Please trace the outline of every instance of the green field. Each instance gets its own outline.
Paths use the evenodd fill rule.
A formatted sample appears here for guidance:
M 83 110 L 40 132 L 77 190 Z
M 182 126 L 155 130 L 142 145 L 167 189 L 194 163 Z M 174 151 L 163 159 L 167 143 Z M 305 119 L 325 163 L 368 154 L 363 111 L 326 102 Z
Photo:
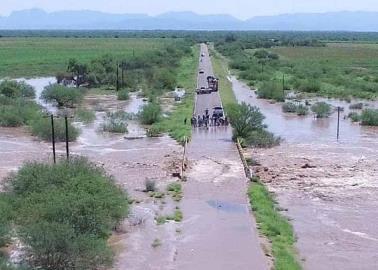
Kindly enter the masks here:
M 352 98 L 374 99 L 378 98 L 378 42 L 369 43 L 357 40 L 352 42 L 338 42 L 326 43 L 321 41 L 308 43 L 293 40 L 289 42 L 285 39 L 269 44 L 264 41 L 257 42 L 252 40 L 239 40 L 232 42 L 220 42 L 216 43 L 216 49 L 229 58 L 229 66 L 238 73 L 239 77 L 258 89 L 268 84 L 273 85 L 282 92 L 283 87 L 287 90 L 292 90 L 310 95 L 341 98 L 348 100 Z M 265 98 L 275 99 L 274 95 Z
M 350 43 L 330 43 L 325 47 L 277 47 L 270 50 L 282 56 L 285 59 L 297 61 L 304 61 L 327 62 L 334 65 L 338 65 L 341 67 L 375 68 L 378 69 L 378 44 Z
M 157 50 L 174 41 L 172 39 L 148 38 L 0 38 L 0 78 L 5 77 L 15 78 L 22 77 L 44 76 L 53 75 L 60 71 L 65 70 L 68 59 L 75 58 L 82 62 L 87 62 L 99 56 L 106 54 L 111 54 L 125 58 L 139 55 L 151 51 Z

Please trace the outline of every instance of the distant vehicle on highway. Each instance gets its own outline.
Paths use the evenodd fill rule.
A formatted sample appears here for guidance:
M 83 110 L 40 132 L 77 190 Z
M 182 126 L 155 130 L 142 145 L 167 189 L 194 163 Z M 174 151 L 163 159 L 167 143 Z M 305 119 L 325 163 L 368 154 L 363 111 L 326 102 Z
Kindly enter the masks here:
M 212 91 L 213 90 L 205 87 L 200 87 L 202 88 L 196 90 L 197 94 L 210 94 Z
M 201 57 L 204 57 L 206 55 L 203 53 L 202 52 Z
M 204 70 L 202 68 L 200 71 L 199 69 L 199 74 L 204 74 Z
M 222 118 L 224 115 L 223 108 L 221 107 L 215 107 L 213 108 L 213 112 L 212 116 L 218 118 Z

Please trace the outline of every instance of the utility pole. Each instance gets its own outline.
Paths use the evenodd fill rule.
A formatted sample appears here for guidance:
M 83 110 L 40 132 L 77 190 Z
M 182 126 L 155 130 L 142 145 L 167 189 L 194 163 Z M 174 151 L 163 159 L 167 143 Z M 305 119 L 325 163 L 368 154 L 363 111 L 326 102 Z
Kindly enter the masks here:
M 125 68 L 124 64 L 122 64 L 121 71 L 121 86 L 124 87 L 124 66 Z
M 66 153 L 67 161 L 69 161 L 69 139 L 68 124 L 68 118 L 69 117 L 65 116 L 65 131 L 66 147 Z
M 54 122 L 54 117 L 52 113 L 51 116 L 51 121 L 52 135 L 51 140 L 52 138 L 53 155 L 53 159 L 55 165 L 56 163 L 56 154 L 55 141 L 55 137 Z
M 283 86 L 282 84 L 283 94 L 284 99 L 285 97 L 285 75 L 283 72 L 282 82 Z
M 119 91 L 119 65 L 117 61 L 116 78 L 117 76 L 116 87 L 116 91 Z
M 340 130 L 340 113 L 341 109 L 342 108 L 338 107 L 338 113 L 337 128 L 337 140 L 339 140 Z

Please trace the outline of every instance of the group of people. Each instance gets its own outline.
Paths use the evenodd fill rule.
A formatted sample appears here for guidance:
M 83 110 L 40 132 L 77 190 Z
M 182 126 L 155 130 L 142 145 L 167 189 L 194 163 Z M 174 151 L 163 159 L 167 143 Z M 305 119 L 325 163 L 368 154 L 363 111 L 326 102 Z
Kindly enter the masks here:
M 215 113 L 210 117 L 208 110 L 206 110 L 204 114 L 202 116 L 198 115 L 197 118 L 194 114 L 193 117 L 191 119 L 191 124 L 193 128 L 200 127 L 219 126 L 228 126 L 229 124 L 229 122 L 227 116 L 226 117 L 222 117 L 218 115 Z

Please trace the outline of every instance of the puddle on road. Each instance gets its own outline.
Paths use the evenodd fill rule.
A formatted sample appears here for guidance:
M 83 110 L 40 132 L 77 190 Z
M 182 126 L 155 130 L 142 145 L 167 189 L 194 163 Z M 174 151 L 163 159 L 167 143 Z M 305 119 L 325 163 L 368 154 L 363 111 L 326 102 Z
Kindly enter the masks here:
M 353 123 L 343 117 L 349 113 L 349 103 L 335 100 L 325 100 L 335 106 L 340 106 L 345 108 L 341 115 L 340 130 L 340 140 L 336 141 L 337 112 L 328 119 L 315 119 L 311 116 L 301 117 L 283 113 L 280 104 L 272 104 L 265 100 L 257 99 L 255 94 L 245 84 L 231 77 L 237 99 L 258 106 L 266 117 L 265 121 L 271 131 L 280 136 L 285 140 L 281 145 L 272 149 L 255 149 L 250 152 L 252 158 L 262 164 L 253 168 L 267 184 L 270 190 L 275 192 L 281 207 L 288 209 L 287 215 L 291 218 L 298 238 L 297 246 L 304 265 L 305 269 L 313 270 L 344 269 L 358 269 L 369 270 L 378 268 L 378 259 L 376 251 L 378 247 L 378 231 L 376 227 L 376 218 L 378 214 L 378 128 L 364 127 Z M 368 102 L 369 106 L 377 108 L 377 102 Z
M 223 211 L 227 213 L 232 213 L 236 214 L 241 213 L 248 213 L 248 209 L 246 209 L 245 205 L 237 204 L 223 201 L 209 200 L 211 201 L 207 201 L 208 205 L 215 209 L 220 210 L 218 211 Z

